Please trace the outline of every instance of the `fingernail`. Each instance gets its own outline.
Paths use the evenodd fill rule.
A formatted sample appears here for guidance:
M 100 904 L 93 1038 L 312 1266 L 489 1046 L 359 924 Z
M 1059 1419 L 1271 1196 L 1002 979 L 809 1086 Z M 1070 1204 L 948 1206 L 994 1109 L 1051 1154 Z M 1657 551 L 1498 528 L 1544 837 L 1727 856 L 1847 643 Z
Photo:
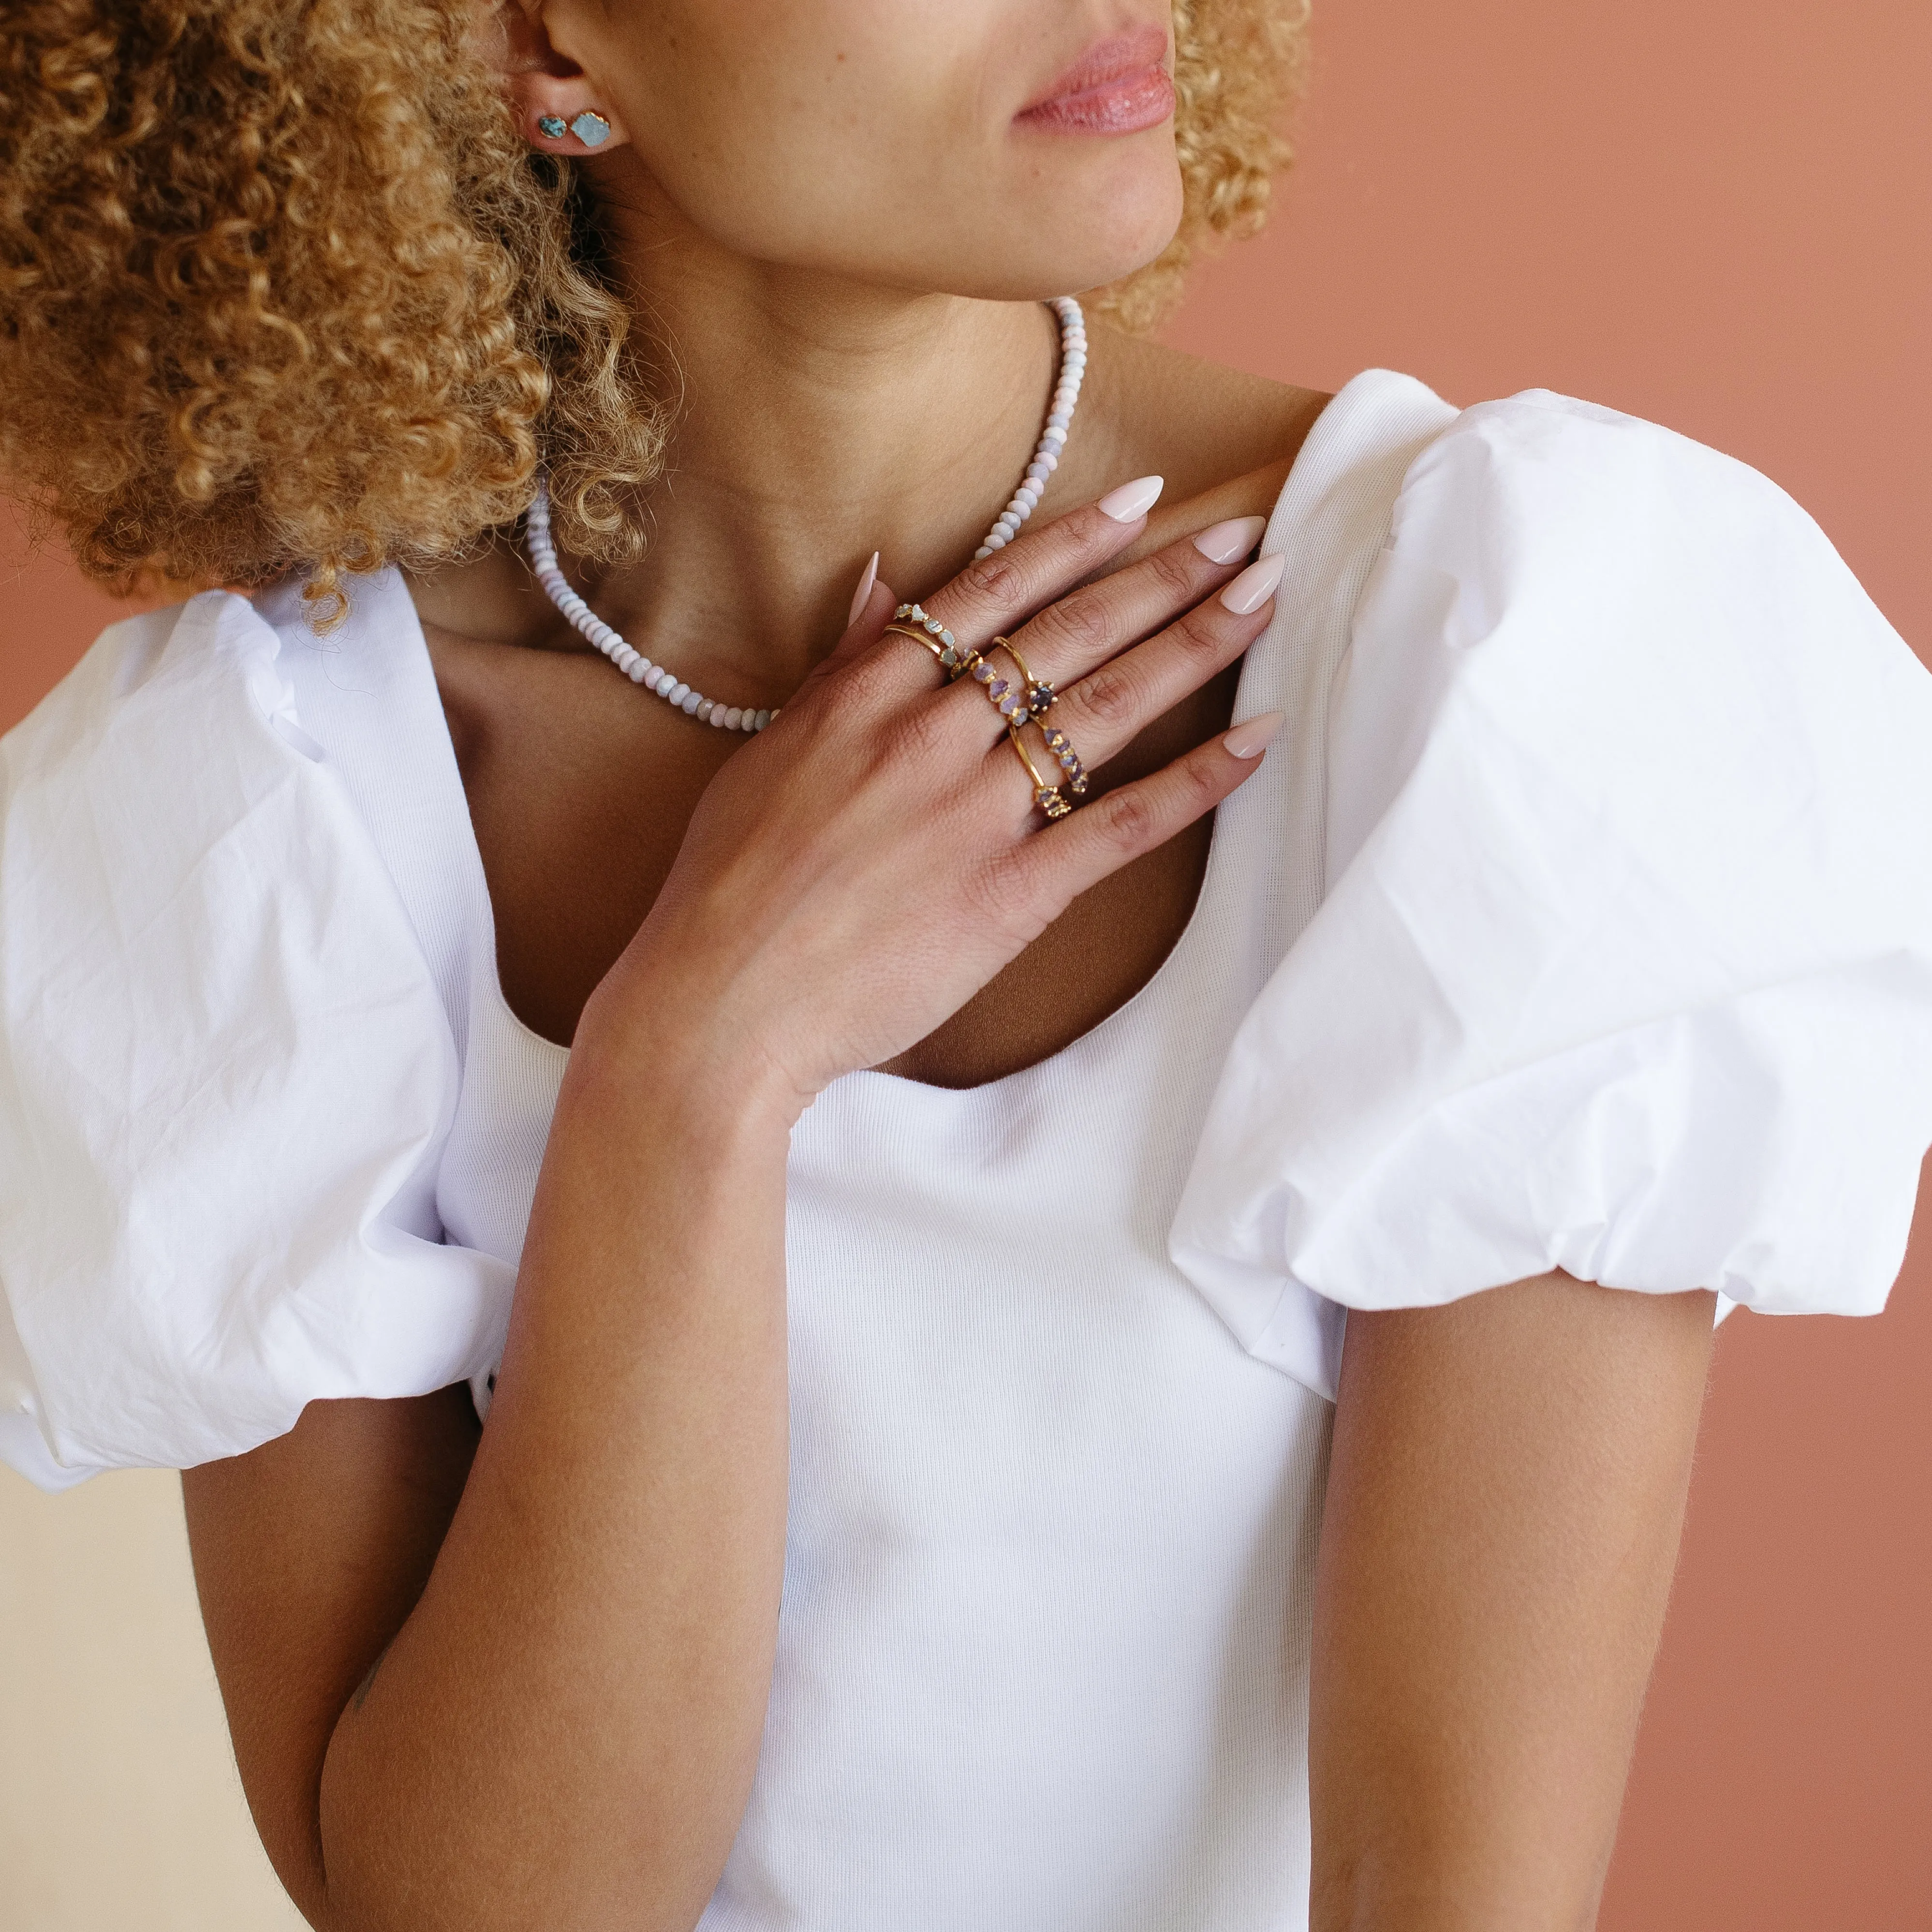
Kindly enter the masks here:
M 1285 566 L 1285 556 L 1280 554 L 1259 560 L 1249 566 L 1223 589 L 1220 600 L 1226 608 L 1234 614 L 1245 615 L 1252 613 L 1271 597 L 1280 584 Z
M 1257 757 L 1276 738 L 1283 726 L 1286 714 L 1278 710 L 1262 713 L 1234 727 L 1224 735 L 1222 746 L 1233 757 L 1244 760 Z
M 1124 523 L 1136 520 L 1145 514 L 1160 497 L 1164 485 L 1164 478 L 1153 475 L 1118 486 L 1098 500 L 1097 508 L 1112 519 Z
M 1225 565 L 1233 562 L 1252 549 L 1260 540 L 1266 528 L 1266 519 L 1259 516 L 1251 516 L 1223 521 L 1202 531 L 1192 538 L 1194 547 L 1212 562 Z
M 864 571 L 853 599 L 848 619 L 848 629 L 855 622 L 867 606 L 877 577 L 880 559 L 878 552 L 875 550 Z

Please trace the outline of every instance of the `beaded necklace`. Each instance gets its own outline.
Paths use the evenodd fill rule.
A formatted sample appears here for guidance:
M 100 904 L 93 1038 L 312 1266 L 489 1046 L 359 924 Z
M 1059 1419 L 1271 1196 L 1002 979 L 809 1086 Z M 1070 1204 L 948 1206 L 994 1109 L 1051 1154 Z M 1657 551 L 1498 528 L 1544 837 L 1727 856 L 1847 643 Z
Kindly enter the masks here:
M 526 549 L 536 578 L 560 614 L 622 674 L 688 715 L 718 728 L 754 733 L 764 729 L 778 711 L 725 706 L 703 696 L 670 670 L 651 661 L 601 619 L 568 584 L 559 566 L 550 531 L 550 505 L 546 483 L 541 476 L 526 520 Z M 1041 436 L 1015 494 L 974 554 L 976 561 L 1010 542 L 1036 506 L 1066 442 L 1086 368 L 1087 340 L 1081 306 L 1072 297 L 1060 297 L 1048 302 L 1059 323 L 1061 351 L 1058 376 Z

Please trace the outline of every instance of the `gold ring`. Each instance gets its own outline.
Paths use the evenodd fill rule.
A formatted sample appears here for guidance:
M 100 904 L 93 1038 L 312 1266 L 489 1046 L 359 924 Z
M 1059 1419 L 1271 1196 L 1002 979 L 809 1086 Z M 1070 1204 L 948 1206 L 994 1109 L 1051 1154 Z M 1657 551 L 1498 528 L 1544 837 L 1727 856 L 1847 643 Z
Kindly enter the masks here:
M 992 638 L 986 650 L 989 652 L 997 647 L 1004 648 L 1015 661 L 1024 681 L 1022 690 L 1016 694 L 1011 680 L 1004 677 L 986 658 L 981 656 L 966 668 L 973 678 L 982 686 L 990 703 L 1010 728 L 1028 722 L 1036 715 L 1034 707 L 1037 702 L 1041 712 L 1052 702 L 1052 687 L 1037 685 L 1010 640 L 1002 635 Z
M 1075 808 L 1060 790 L 1044 780 L 1019 736 L 1018 726 L 1009 726 L 1009 740 L 1034 786 L 1034 800 L 1050 821 L 1069 814 Z
M 1020 727 L 1030 722 L 1038 726 L 1056 763 L 1060 766 L 1067 788 L 1077 796 L 1084 795 L 1088 788 L 1088 774 L 1064 732 L 1048 721 L 1046 715 L 1058 698 L 1054 686 L 1034 678 L 1025 661 L 1009 639 L 1000 638 L 994 641 L 1004 645 L 1019 668 L 1025 682 L 1025 709 L 1009 715 L 1009 730 L 1016 734 Z
M 929 636 L 922 629 L 916 629 L 910 626 L 896 622 L 890 622 L 884 628 L 885 632 L 896 633 L 916 640 L 928 649 L 937 659 L 941 656 L 942 647 L 937 640 Z
M 1028 715 L 1036 722 L 1045 716 L 1057 698 L 1056 688 L 1051 682 L 1036 679 L 1017 646 L 1009 639 L 1000 636 L 993 640 L 1006 649 L 1021 671 L 1024 686 Z
M 916 602 L 901 604 L 895 612 L 895 620 L 884 628 L 916 639 L 931 650 L 950 680 L 955 682 L 980 662 L 980 653 L 971 645 L 959 644 L 943 624 L 928 616 Z M 915 628 L 902 621 L 909 618 L 920 628 Z

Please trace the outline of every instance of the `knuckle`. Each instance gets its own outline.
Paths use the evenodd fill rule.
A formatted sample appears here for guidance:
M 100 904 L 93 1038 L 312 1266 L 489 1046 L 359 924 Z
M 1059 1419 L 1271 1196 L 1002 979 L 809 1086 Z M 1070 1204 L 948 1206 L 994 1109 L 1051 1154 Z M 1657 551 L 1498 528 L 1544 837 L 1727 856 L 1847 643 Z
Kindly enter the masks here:
M 941 761 L 953 753 L 943 706 L 928 700 L 903 706 L 892 722 L 883 756 L 896 778 L 902 774 L 924 774 L 928 778 L 934 771 L 947 768 Z
M 829 699 L 838 707 L 860 706 L 870 710 L 889 702 L 898 694 L 903 684 L 903 664 L 886 646 L 906 640 L 889 638 L 837 668 L 826 680 Z
M 1118 726 L 1127 724 L 1135 709 L 1137 697 L 1136 681 L 1124 668 L 1112 664 L 1097 670 L 1076 687 L 1080 709 L 1096 724 L 1104 726 Z
M 1217 658 L 1226 647 L 1227 639 L 1210 610 L 1198 608 L 1186 614 L 1170 628 L 1169 635 L 1190 655 Z
M 1183 556 L 1171 550 L 1161 550 L 1147 560 L 1146 566 L 1155 582 L 1178 602 L 1190 602 L 1196 596 L 1198 586 L 1196 575 Z
M 1066 544 L 1075 561 L 1082 563 L 1098 563 L 1114 553 L 1122 527 L 1096 507 L 1090 505 L 1084 514 L 1065 518 L 1052 528 Z
M 1130 787 L 1108 794 L 1098 804 L 1102 821 L 1101 830 L 1113 844 L 1130 851 L 1141 850 L 1152 843 L 1156 827 L 1155 815 L 1144 794 L 1137 787 Z
M 1009 557 L 1004 550 L 969 563 L 954 580 L 955 588 L 970 598 L 1001 608 L 1010 608 L 1024 602 L 1028 580 L 1018 560 Z
M 969 913 L 976 921 L 994 929 L 1003 929 L 1014 917 L 1016 908 L 1024 903 L 1028 884 L 1023 848 L 988 855 L 969 868 L 961 885 Z
M 1217 802 L 1223 788 L 1214 768 L 1200 758 L 1191 758 L 1184 762 L 1179 769 L 1180 776 L 1197 808 L 1204 809 Z
M 1032 621 L 1036 639 L 1054 650 L 1084 656 L 1106 648 L 1112 641 L 1112 628 L 1104 602 L 1093 592 L 1078 592 L 1048 608 Z

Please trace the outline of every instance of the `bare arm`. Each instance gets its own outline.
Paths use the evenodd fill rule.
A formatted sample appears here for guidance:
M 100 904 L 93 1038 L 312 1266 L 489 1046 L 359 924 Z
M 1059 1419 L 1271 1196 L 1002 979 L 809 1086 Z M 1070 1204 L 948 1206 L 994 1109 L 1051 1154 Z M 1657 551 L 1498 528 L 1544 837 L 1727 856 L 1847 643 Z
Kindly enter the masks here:
M 617 1095 L 602 1080 L 560 1110 L 490 1428 L 478 1440 L 466 1388 L 414 1402 L 314 1404 L 292 1436 L 184 1478 L 198 1580 L 245 1786 L 268 1852 L 296 1901 L 318 1927 L 689 1925 L 699 1915 L 735 1829 L 755 1760 L 776 1624 L 785 1504 L 782 1194 L 786 1124 L 753 1108 L 722 1126 L 676 1103 L 677 1086 L 637 1081 Z
M 1702 1293 L 1661 1297 L 1599 1288 L 1556 1274 L 1436 1308 L 1349 1316 L 1318 1574 L 1311 1724 L 1314 1932 L 1586 1932 L 1593 1925 L 1676 1555 L 1711 1345 L 1713 1299 Z
M 490 1422 L 476 1439 L 452 1392 L 413 1403 L 318 1406 L 286 1440 L 188 1478 L 190 1526 L 206 1616 L 251 1804 L 285 1883 L 324 1932 L 689 1930 L 717 1882 L 748 1796 L 768 1697 L 784 1556 L 786 1454 L 783 1184 L 790 1123 L 829 1079 L 902 1053 L 958 1008 L 1084 890 L 1219 803 L 1255 766 L 1217 739 L 1042 831 L 997 715 L 976 684 L 944 688 L 919 640 L 879 635 L 892 602 L 881 585 L 867 614 L 769 732 L 732 758 L 705 794 L 671 874 L 637 938 L 585 1007 L 545 1153 Z M 1013 628 L 1037 674 L 1060 682 L 1067 729 L 1096 765 L 1240 654 L 1271 612 L 1230 610 L 1210 594 L 1236 573 L 1183 542 L 1050 603 L 1120 554 L 1144 527 L 1090 508 L 1018 539 L 926 604 L 968 642 Z

